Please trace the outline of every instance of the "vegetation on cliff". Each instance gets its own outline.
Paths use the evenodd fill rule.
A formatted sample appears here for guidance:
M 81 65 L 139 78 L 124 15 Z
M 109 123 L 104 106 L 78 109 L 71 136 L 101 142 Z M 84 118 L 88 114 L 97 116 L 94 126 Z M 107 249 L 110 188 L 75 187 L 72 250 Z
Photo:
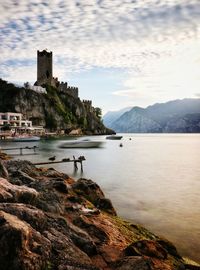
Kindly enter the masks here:
M 80 129 L 83 134 L 109 134 L 113 132 L 103 125 L 101 118 L 101 110 L 98 108 L 90 108 L 83 103 L 79 98 L 75 98 L 66 93 L 62 93 L 52 86 L 46 85 L 47 94 L 43 93 L 39 93 L 30 89 L 17 87 L 12 84 L 0 79 L 0 111 L 5 112 L 11 111 L 12 112 L 20 112 L 28 119 L 33 121 L 33 125 L 41 125 L 50 130 L 63 130 L 67 133 L 75 129 Z
M 185 262 L 178 253 L 175 247 L 170 242 L 155 235 L 142 227 L 123 220 L 118 217 L 110 200 L 105 197 L 103 192 L 98 185 L 91 180 L 85 179 L 73 180 L 67 175 L 53 169 L 37 168 L 28 161 L 21 161 L 11 160 L 1 163 L 0 172 L 0 269 L 9 270 L 62 270 L 66 269 L 75 270 L 133 270 L 163 270 L 200 269 Z

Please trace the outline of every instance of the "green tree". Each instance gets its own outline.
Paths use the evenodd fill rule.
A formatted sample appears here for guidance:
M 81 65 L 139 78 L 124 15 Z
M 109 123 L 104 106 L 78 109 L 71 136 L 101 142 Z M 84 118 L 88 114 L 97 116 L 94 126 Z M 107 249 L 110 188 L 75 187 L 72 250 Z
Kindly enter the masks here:
M 95 108 L 95 113 L 98 118 L 101 119 L 102 117 L 102 109 L 98 107 Z
M 46 122 L 46 128 L 48 128 L 52 131 L 56 130 L 57 128 L 57 123 L 55 119 L 52 114 L 48 114 L 47 116 L 46 114 L 46 120 L 45 118 Z
M 29 89 L 30 85 L 29 82 L 25 82 L 24 84 L 24 88 L 27 89 Z

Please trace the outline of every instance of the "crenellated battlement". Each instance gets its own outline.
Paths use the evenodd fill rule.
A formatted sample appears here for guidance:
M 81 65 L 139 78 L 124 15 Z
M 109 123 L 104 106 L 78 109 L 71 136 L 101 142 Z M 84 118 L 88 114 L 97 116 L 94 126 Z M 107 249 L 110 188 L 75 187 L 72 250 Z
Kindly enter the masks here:
M 90 100 L 83 100 L 82 102 L 86 110 L 90 112 L 94 112 L 94 108 L 92 106 L 92 101 Z
M 92 101 L 90 100 L 84 100 L 82 101 L 85 106 L 92 106 Z
M 78 98 L 78 87 L 68 86 L 68 83 L 66 82 L 61 82 L 58 87 L 58 91 L 61 93 L 70 95 L 74 97 L 74 98 Z
M 49 52 L 46 50 L 41 51 L 37 50 L 37 55 L 40 57 L 44 57 L 42 56 L 48 57 L 52 57 L 52 51 Z

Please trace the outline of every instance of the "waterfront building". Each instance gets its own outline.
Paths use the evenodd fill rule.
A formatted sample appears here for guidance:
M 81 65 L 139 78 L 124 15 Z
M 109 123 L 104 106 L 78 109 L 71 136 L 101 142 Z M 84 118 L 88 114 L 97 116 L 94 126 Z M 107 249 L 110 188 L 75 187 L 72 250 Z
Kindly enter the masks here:
M 32 121 L 28 120 L 23 117 L 22 113 L 8 112 L 0 112 L 0 129 L 2 129 L 7 126 L 8 127 L 14 132 L 19 133 L 27 132 L 28 133 L 44 133 L 45 129 L 41 126 L 34 126 L 32 125 Z

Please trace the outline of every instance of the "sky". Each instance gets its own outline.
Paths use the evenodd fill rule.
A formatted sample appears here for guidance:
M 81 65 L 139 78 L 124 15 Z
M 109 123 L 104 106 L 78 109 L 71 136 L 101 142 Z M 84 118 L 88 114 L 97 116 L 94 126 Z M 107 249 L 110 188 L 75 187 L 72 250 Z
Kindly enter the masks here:
M 125 107 L 134 106 L 145 107 L 152 104 L 176 99 L 191 98 L 200 98 L 200 0 L 64 0 L 4 0 L 0 5 L 0 77 L 5 80 L 23 85 L 27 81 L 34 84 L 37 74 L 37 51 L 46 49 L 53 52 L 53 75 L 61 81 L 67 81 L 70 85 L 79 87 L 79 95 L 81 99 L 92 99 L 94 107 L 101 107 L 104 113 L 111 110 L 118 110 Z

